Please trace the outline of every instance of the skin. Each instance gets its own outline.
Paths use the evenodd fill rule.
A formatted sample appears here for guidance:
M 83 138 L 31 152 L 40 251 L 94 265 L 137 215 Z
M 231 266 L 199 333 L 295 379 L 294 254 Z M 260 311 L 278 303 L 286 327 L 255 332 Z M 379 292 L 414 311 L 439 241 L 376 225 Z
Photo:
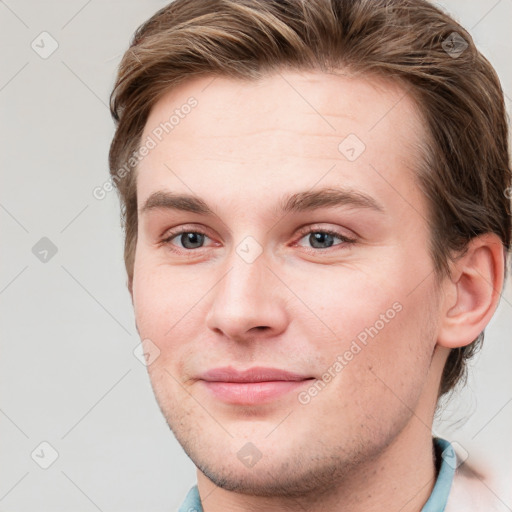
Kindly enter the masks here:
M 450 348 L 470 343 L 487 324 L 495 308 L 502 281 L 503 252 L 496 236 L 488 235 L 475 239 L 466 255 L 453 266 L 453 276 L 436 283 L 429 249 L 428 206 L 414 178 L 414 163 L 419 158 L 418 145 L 426 134 L 414 103 L 398 85 L 373 77 L 282 71 L 255 82 L 208 76 L 187 81 L 161 98 L 152 108 L 142 139 L 193 95 L 199 103 L 140 163 L 137 172 L 139 223 L 132 292 L 137 328 L 142 339 L 149 339 L 161 352 L 148 369 L 157 401 L 173 433 L 197 467 L 198 486 L 205 511 L 256 510 L 388 510 L 419 511 L 430 495 L 436 475 L 430 434 L 441 373 Z M 256 366 L 276 367 L 319 379 L 351 345 L 352 341 L 398 302 L 401 309 L 307 405 L 299 402 L 297 393 L 308 389 L 313 381 L 268 403 L 253 405 L 232 405 L 213 397 L 198 375 L 207 370 L 227 365 L 242 370 Z M 350 204 L 282 215 L 277 208 L 284 195 L 325 187 L 356 191 L 375 199 L 382 211 Z M 215 213 L 210 215 L 159 208 L 141 211 L 147 199 L 158 190 L 189 194 L 202 198 Z M 337 147 L 350 134 L 355 134 L 367 147 L 357 159 L 349 162 Z M 207 234 L 199 248 L 186 248 L 179 233 L 167 242 L 172 227 Z M 263 252 L 249 264 L 236 251 L 247 235 L 254 238 Z M 250 441 L 262 456 L 251 468 L 241 463 L 236 453 Z M 334 237 L 317 247 L 309 234 L 332 228 L 353 242 Z M 299 233 L 300 227 L 311 228 L 309 233 Z

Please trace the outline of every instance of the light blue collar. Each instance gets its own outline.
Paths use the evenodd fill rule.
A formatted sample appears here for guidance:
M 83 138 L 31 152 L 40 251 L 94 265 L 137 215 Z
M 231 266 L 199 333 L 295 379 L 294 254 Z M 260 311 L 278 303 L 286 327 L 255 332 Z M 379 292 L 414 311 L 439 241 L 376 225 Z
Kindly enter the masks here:
M 203 512 L 203 510 L 200 499 L 198 491 L 197 485 L 194 485 L 189 491 L 184 501 L 177 512 Z
M 436 458 L 440 460 L 440 469 L 432 492 L 428 500 L 422 508 L 421 512 L 443 512 L 447 502 L 455 471 L 456 465 L 456 454 L 451 444 L 446 440 L 439 438 L 433 438 L 436 454 Z M 194 485 L 188 493 L 178 512 L 203 512 L 198 490 L 197 485 Z
M 436 459 L 440 460 L 440 464 L 439 473 L 437 477 L 435 485 L 429 498 L 420 512 L 443 512 L 445 509 L 457 465 L 457 457 L 451 443 L 441 438 L 434 438 L 434 443 L 436 454 Z

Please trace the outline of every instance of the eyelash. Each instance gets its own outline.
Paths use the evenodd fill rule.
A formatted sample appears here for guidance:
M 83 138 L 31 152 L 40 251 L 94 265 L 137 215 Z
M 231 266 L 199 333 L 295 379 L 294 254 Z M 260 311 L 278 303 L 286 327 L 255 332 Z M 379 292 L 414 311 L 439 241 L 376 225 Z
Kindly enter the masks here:
M 356 240 L 345 236 L 336 230 L 326 229 L 322 229 L 311 227 L 300 229 L 299 232 L 300 237 L 297 240 L 297 242 L 301 240 L 305 236 L 312 233 L 321 233 L 330 235 L 340 239 L 341 243 L 324 249 L 301 247 L 308 252 L 317 254 L 320 252 L 331 252 L 330 250 L 336 250 L 336 247 L 342 246 L 341 248 L 354 244 Z M 182 255 L 183 253 L 191 255 L 197 250 L 204 249 L 204 247 L 200 247 L 196 249 L 177 249 L 171 244 L 171 240 L 184 233 L 194 233 L 203 235 L 208 237 L 208 234 L 199 228 L 190 229 L 190 228 L 185 227 L 183 228 L 177 228 L 176 230 L 169 232 L 165 239 L 163 239 L 161 243 L 168 246 L 171 251 Z

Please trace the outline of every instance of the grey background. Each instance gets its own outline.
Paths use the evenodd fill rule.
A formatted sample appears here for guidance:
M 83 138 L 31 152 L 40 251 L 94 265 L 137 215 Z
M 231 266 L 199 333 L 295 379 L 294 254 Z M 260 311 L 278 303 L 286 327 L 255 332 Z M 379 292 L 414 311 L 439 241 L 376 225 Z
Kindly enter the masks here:
M 195 480 L 195 469 L 170 432 L 156 404 L 145 368 L 132 353 L 138 343 L 130 297 L 126 289 L 118 201 L 114 191 L 101 201 L 94 198 L 91 191 L 108 179 L 107 154 L 114 128 L 107 106 L 116 68 L 135 28 L 167 2 L 124 0 L 23 1 L 0 1 L 1 72 L 0 77 L 1 160 L 0 219 L 2 234 L 2 265 L 0 269 L 0 298 L 2 334 L 0 365 L 0 511 L 136 511 L 175 510 Z M 512 377 L 509 369 L 512 353 L 512 288 L 509 282 L 498 310 L 486 332 L 485 347 L 476 359 L 467 388 L 447 405 L 434 430 L 458 444 L 458 450 L 469 454 L 470 460 L 490 476 L 489 486 L 511 510 L 512 498 L 504 483 L 512 477 Z M 440 3 L 471 31 L 479 48 L 497 69 L 507 96 L 507 108 L 510 116 L 512 92 L 511 37 L 512 0 L 492 2 L 452 0 Z M 34 40 L 40 52 L 51 50 L 52 38 L 39 35 L 46 30 L 59 45 L 53 54 L 44 59 L 30 46 Z M 58 250 L 41 261 L 34 253 L 48 248 L 42 238 L 47 237 Z M 53 449 L 59 456 L 46 470 L 39 466 L 50 462 Z

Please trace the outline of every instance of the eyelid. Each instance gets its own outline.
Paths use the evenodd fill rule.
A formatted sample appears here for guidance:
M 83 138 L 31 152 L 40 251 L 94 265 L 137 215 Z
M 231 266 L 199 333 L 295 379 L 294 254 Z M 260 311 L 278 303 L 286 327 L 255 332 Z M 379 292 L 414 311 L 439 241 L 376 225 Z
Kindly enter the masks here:
M 198 225 L 192 224 L 183 224 L 172 228 L 168 228 L 163 232 L 162 237 L 174 236 L 182 232 L 200 232 L 204 234 L 207 234 L 204 228 Z
M 354 242 L 357 240 L 357 236 L 352 232 L 351 235 L 342 233 L 341 228 L 322 227 L 322 226 L 316 224 L 310 225 L 298 229 L 299 236 L 297 240 L 299 240 L 304 236 L 308 234 L 316 232 L 320 232 L 327 233 L 331 235 L 336 236 L 348 242 Z

